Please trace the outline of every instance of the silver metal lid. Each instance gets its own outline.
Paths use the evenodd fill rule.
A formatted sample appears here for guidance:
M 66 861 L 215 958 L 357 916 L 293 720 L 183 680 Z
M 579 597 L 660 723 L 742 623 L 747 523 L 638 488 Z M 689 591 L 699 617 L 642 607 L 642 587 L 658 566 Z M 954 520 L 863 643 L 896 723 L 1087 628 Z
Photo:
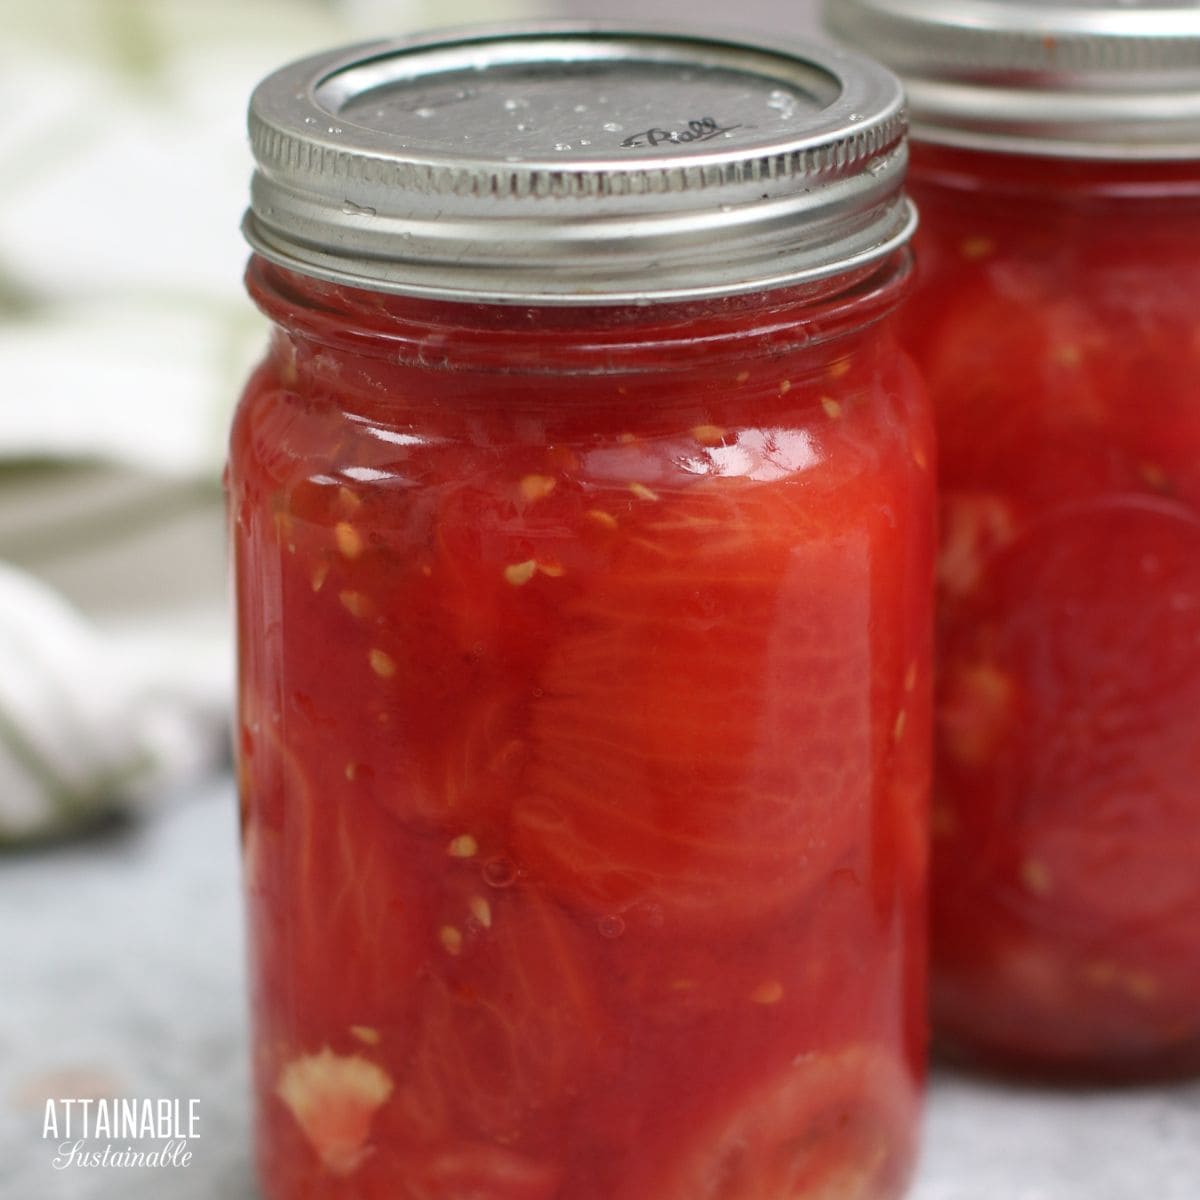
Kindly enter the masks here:
M 352 47 L 291 64 L 267 78 L 254 92 L 248 117 L 256 170 L 243 231 L 264 258 L 304 273 L 365 288 L 445 299 L 554 304 L 640 302 L 730 294 L 816 279 L 883 258 L 911 236 L 915 216 L 903 194 L 905 118 L 901 86 L 888 70 L 856 54 L 806 43 L 777 47 L 676 30 L 634 30 L 608 23 L 544 23 L 474 28 Z
M 837 37 L 887 63 L 903 77 L 911 108 L 914 136 L 924 140 L 984 149 L 1054 156 L 1153 160 L 1200 158 L 1200 4 L 1193 0 L 955 0 L 825 0 L 825 24 Z

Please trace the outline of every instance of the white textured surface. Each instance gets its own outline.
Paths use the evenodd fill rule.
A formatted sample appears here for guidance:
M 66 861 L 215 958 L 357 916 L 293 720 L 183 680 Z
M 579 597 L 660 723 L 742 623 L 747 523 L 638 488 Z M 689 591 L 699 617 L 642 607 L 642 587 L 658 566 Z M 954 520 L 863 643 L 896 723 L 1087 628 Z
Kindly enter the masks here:
M 0 861 L 0 1200 L 254 1200 L 249 1171 L 240 923 L 232 785 L 227 781 L 163 811 L 149 822 L 75 844 Z M 911 1200 L 1200 1200 L 1200 1085 L 1110 1092 L 1036 1092 L 941 1073 L 933 1084 L 923 1172 Z M 52 1170 L 53 1145 L 40 1137 L 46 1095 L 76 1095 L 90 1088 L 102 1095 L 199 1097 L 201 1124 L 191 1166 L 184 1170 Z

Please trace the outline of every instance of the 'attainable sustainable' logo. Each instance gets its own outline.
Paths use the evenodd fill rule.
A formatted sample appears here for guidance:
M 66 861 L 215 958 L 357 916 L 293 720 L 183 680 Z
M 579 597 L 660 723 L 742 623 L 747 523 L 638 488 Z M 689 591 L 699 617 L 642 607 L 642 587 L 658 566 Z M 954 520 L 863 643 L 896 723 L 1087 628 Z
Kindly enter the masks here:
M 187 1168 L 193 1157 L 191 1145 L 199 1136 L 199 1103 L 198 1099 L 131 1098 L 48 1098 L 45 1105 L 42 1136 L 57 1147 L 51 1163 L 55 1169 L 86 1168 Z

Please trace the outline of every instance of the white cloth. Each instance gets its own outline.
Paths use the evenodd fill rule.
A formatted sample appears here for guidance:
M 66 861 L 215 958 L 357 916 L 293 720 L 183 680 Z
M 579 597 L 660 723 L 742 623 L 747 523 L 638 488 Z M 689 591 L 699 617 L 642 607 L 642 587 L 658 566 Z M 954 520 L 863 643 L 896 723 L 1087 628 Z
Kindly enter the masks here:
M 100 637 L 58 595 L 25 572 L 0 564 L 0 840 L 9 841 L 64 831 L 118 807 L 138 807 L 213 761 L 224 735 L 222 690 L 202 687 L 203 673 L 180 670 L 177 647 L 168 642 L 155 654 L 148 642 L 122 651 L 120 640 Z

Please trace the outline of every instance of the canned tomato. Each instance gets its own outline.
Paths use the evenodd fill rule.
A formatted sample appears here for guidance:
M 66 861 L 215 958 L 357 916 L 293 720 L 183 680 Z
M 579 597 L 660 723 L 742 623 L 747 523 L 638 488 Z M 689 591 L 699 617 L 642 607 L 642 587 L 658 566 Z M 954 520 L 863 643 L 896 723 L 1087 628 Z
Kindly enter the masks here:
M 906 4 L 848 0 L 827 9 L 840 31 L 892 62 L 907 80 L 914 112 L 913 190 L 922 211 L 919 283 L 905 319 L 906 338 L 928 377 L 941 445 L 940 655 L 933 906 L 935 1019 L 949 1046 L 993 1063 L 1081 1073 L 1135 1076 L 1200 1068 L 1200 326 L 1200 7 L 1170 3 Z
M 931 428 L 922 392 L 887 320 L 906 286 L 912 212 L 903 194 L 904 118 L 896 79 L 867 61 L 806 44 L 785 50 L 695 35 L 570 25 L 470 31 L 349 48 L 284 68 L 255 92 L 250 123 L 258 168 L 246 231 L 254 248 L 247 285 L 275 331 L 235 418 L 229 473 L 241 657 L 239 746 L 260 1177 L 272 1199 L 609 1200 L 900 1195 L 912 1165 L 923 1045 L 923 932 L 932 570 Z

